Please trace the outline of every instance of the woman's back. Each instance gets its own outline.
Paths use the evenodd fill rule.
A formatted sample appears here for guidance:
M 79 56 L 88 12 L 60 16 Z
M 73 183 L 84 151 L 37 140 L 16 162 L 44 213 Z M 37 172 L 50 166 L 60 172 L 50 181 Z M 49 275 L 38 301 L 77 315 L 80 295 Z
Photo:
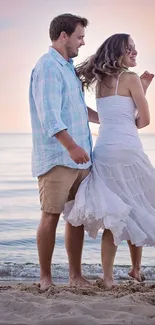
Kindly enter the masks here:
M 111 79 L 111 84 L 103 85 L 101 88 L 97 87 L 97 109 L 99 116 L 100 124 L 99 135 L 96 144 L 97 147 L 107 144 L 113 145 L 130 146 L 137 148 L 141 148 L 142 146 L 138 134 L 137 128 L 135 122 L 135 118 L 137 111 L 135 104 L 131 96 L 127 85 L 128 83 L 128 78 L 127 73 L 123 72 L 119 75 L 117 80 Z

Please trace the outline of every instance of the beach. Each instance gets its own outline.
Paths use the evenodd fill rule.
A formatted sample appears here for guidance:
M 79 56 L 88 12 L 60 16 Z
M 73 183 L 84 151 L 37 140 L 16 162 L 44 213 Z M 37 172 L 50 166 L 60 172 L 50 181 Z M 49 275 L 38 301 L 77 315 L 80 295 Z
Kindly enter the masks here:
M 129 324 L 138 325 L 155 324 L 155 252 L 154 247 L 145 247 L 143 251 L 142 266 L 142 272 L 145 277 L 145 282 L 139 283 L 132 281 L 128 274 L 130 267 L 130 261 L 127 243 L 123 242 L 118 248 L 114 268 L 114 278 L 118 285 L 112 290 L 105 290 L 101 281 L 102 269 L 100 258 L 100 245 L 102 232 L 99 233 L 96 240 L 90 239 L 86 233 L 82 261 L 82 272 L 94 285 L 90 288 L 71 288 L 67 287 L 68 277 L 68 263 L 64 240 L 65 223 L 61 217 L 57 231 L 56 246 L 54 253 L 52 266 L 53 280 L 56 285 L 43 292 L 39 289 L 39 267 L 36 243 L 36 232 L 40 217 L 40 209 L 37 182 L 31 175 L 31 135 L 17 134 L 13 135 L 5 134 L 1 136 L 0 149 L 1 160 L 0 165 L 1 172 L 0 183 L 0 255 L 0 325 L 69 325 L 102 325 L 106 324 L 113 325 Z M 141 137 L 146 152 L 155 167 L 154 135 L 146 135 Z
M 118 248 L 114 268 L 114 278 L 118 286 L 112 290 L 105 290 L 101 281 L 102 269 L 100 258 L 100 245 L 102 233 L 101 231 L 96 240 L 90 239 L 86 233 L 85 238 L 82 262 L 82 272 L 94 285 L 90 288 L 71 288 L 67 287 L 68 277 L 68 262 L 65 248 L 64 237 L 65 222 L 61 218 L 59 223 L 52 266 L 53 280 L 56 285 L 43 292 L 39 289 L 39 268 L 36 241 L 36 232 L 40 217 L 40 211 L 37 181 L 31 177 L 31 135 L 3 135 L 1 139 L 0 148 L 1 159 L 0 166 L 1 170 L 0 197 L 0 220 L 1 224 L 0 231 L 0 311 L 0 325 L 81 325 L 102 325 L 106 324 L 113 325 L 129 324 L 138 325 L 155 324 L 155 253 L 154 247 L 145 247 L 143 251 L 142 266 L 142 272 L 145 277 L 145 282 L 139 283 L 132 281 L 128 274 L 130 267 L 130 261 L 127 243 L 123 242 Z M 154 135 L 142 136 L 143 146 L 155 167 Z
M 155 324 L 155 284 L 143 283 L 137 283 L 133 281 L 127 281 L 120 284 L 111 290 L 107 290 L 104 288 L 101 280 L 97 280 L 91 288 L 80 288 L 74 287 L 70 288 L 66 285 L 51 286 L 47 291 L 43 292 L 40 289 L 38 284 L 9 283 L 3 282 L 0 286 L 0 311 L 1 309 L 0 325 L 14 325 L 18 324 L 23 325 L 27 325 L 31 324 L 36 325 L 102 325 L 107 324 L 112 325 L 116 324 L 120 325 L 123 324 L 144 325 L 148 324 L 153 325 Z
M 155 18 L 155 0 L 146 1 L 100 0 L 93 1 L 83 0 L 76 1 L 18 0 L 0 0 L 1 7 L 0 24 L 1 44 L 0 77 L 1 81 L 0 112 L 0 325 L 155 325 L 155 230 L 154 226 L 155 208 L 155 186 L 153 191 L 152 173 L 155 169 L 155 49 L 154 42 Z M 77 251 L 81 244 L 77 242 L 77 231 L 73 238 L 66 229 L 66 223 L 62 209 L 42 209 L 53 213 L 62 212 L 57 222 L 55 237 L 50 215 L 44 222 L 40 223 L 44 215 L 41 207 L 38 177 L 49 172 L 52 167 L 59 165 L 72 166 L 76 169 L 87 167 L 82 151 L 66 152 L 71 140 L 84 149 L 94 165 L 96 159 L 96 175 L 93 168 L 93 179 L 99 179 L 91 186 L 91 181 L 81 196 L 81 207 L 84 196 L 89 202 L 86 214 L 92 221 L 94 209 L 96 218 L 105 220 L 95 239 L 90 237 L 84 227 L 84 237 L 81 232 L 82 253 L 79 260 Z M 107 256 L 113 257 L 114 250 L 103 235 L 103 228 L 115 233 L 114 240 L 118 245 L 113 264 L 112 276 L 114 281 L 111 289 L 106 288 L 103 281 L 110 273 L 110 267 Z M 49 194 L 48 201 L 52 191 L 55 191 L 55 207 L 64 189 L 53 181 L 48 192 L 47 183 L 43 184 Z M 69 178 L 63 183 L 67 190 L 74 194 L 79 177 L 69 190 Z M 145 242 L 145 246 L 136 253 L 130 244 L 141 245 Z M 73 139 L 61 141 L 66 131 Z M 54 283 L 44 290 L 40 289 L 49 282 Z M 86 282 L 78 278 L 79 269 Z M 90 149 L 90 143 L 93 150 L 96 143 L 97 153 Z M 70 286 L 68 282 L 74 283 L 82 286 Z M 127 79 L 120 75 L 129 72 Z M 116 237 L 127 239 L 116 242 Z M 141 141 L 140 145 L 137 135 L 137 130 Z M 57 141 L 61 140 L 57 151 Z M 153 167 L 149 166 L 148 157 Z M 49 270 L 51 266 L 51 279 Z
M 31 177 L 31 161 L 32 139 L 31 134 L 1 134 L 0 141 L 0 211 L 0 270 L 0 281 L 12 280 L 10 281 L 18 280 L 24 282 L 30 279 L 33 281 L 39 281 L 39 267 L 36 240 L 36 233 L 40 220 L 40 206 L 37 182 L 37 179 Z M 85 232 L 84 246 L 82 260 L 82 270 L 84 275 L 90 279 L 96 279 L 102 276 L 102 270 L 100 254 L 102 233 L 101 230 L 95 240 L 91 238 Z M 68 279 L 68 262 L 64 239 L 65 223 L 61 217 L 59 223 L 57 230 L 56 243 L 52 264 L 52 269 L 54 282 L 63 283 L 67 283 Z M 115 261 L 114 270 L 114 276 L 116 280 L 129 280 L 128 274 L 130 266 L 130 261 L 128 244 L 124 241 L 118 248 Z M 155 251 L 154 247 L 145 247 L 143 251 L 142 266 L 142 270 L 147 281 L 155 281 Z M 146 153 L 149 157 L 155 167 L 155 150 L 154 146 L 155 140 L 155 135 L 142 135 L 141 139 Z M 94 144 L 97 138 L 93 136 Z

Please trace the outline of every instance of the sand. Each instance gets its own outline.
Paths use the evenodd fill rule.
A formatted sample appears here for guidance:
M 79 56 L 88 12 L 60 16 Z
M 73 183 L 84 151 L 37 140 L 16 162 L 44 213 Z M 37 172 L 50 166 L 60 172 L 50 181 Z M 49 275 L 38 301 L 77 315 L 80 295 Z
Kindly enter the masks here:
M 145 324 L 155 325 L 155 284 L 141 283 L 136 283 L 133 281 L 127 281 L 122 283 L 112 290 L 106 290 L 103 285 L 102 281 L 97 280 L 91 288 L 70 288 L 66 285 L 58 285 L 54 287 L 51 286 L 47 291 L 43 292 L 40 289 L 38 284 L 29 284 L 1 283 L 0 288 L 0 325 L 16 325 L 14 324 L 27 325 L 31 324 L 36 325 L 100 325 L 109 324 L 109 325 L 120 324 L 147 325 Z

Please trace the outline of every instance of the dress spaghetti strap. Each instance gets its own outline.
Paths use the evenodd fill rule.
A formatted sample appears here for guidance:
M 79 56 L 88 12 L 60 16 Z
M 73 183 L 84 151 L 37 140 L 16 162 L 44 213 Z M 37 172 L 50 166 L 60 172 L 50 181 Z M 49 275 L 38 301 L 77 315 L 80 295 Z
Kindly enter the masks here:
M 121 71 L 121 72 L 118 76 L 116 84 L 115 93 L 115 95 L 117 95 L 119 82 L 120 77 L 124 72 L 125 71 Z

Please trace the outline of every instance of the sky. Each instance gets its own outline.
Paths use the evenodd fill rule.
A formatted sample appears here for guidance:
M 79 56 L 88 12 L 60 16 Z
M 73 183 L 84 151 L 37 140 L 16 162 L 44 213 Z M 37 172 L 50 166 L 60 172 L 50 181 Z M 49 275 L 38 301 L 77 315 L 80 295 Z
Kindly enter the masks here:
M 86 17 L 89 21 L 89 25 L 86 30 L 85 42 L 87 44 L 81 48 L 78 56 L 75 60 L 75 64 L 81 62 L 95 51 L 106 38 L 115 33 L 129 33 L 135 42 L 138 53 L 138 64 L 134 71 L 140 75 L 146 70 L 155 74 L 155 0 L 77 0 L 0 0 L 0 132 L 18 132 L 27 133 L 31 132 L 28 96 L 29 82 L 31 71 L 37 61 L 48 49 L 51 44 L 49 36 L 49 26 L 52 19 L 56 16 L 67 12 Z M 155 79 L 146 93 L 149 104 L 151 116 L 151 124 L 140 132 L 155 133 Z M 95 98 L 92 93 L 86 93 L 86 104 L 96 110 Z

